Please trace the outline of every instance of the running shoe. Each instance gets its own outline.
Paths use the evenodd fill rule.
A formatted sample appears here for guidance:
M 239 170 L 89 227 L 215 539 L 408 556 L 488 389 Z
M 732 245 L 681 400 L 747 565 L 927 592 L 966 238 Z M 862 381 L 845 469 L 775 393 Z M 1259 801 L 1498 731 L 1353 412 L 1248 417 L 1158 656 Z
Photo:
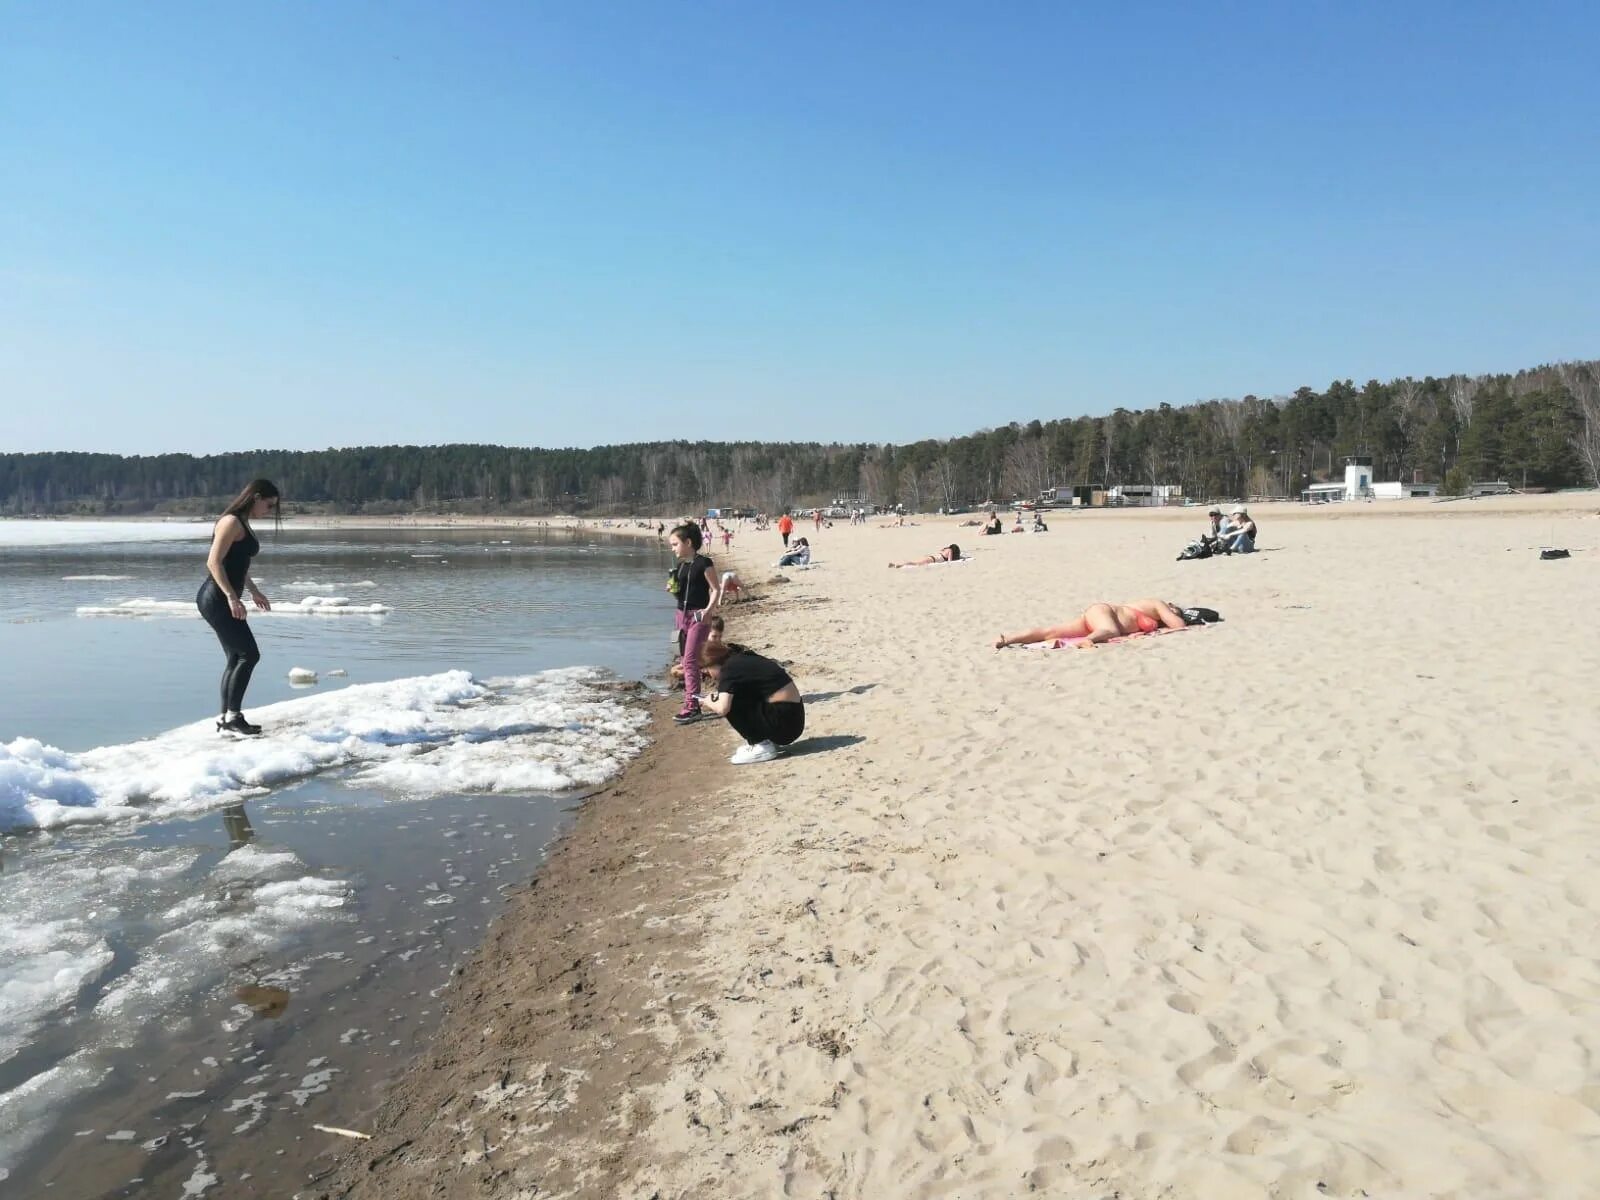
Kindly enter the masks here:
M 237 734 L 247 736 L 259 736 L 262 732 L 262 727 L 247 721 L 241 712 L 230 718 L 219 718 L 217 722 L 217 728 L 219 732 Z
M 674 723 L 678 725 L 688 725 L 699 721 L 705 719 L 705 714 L 697 710 L 681 711 L 673 717 Z

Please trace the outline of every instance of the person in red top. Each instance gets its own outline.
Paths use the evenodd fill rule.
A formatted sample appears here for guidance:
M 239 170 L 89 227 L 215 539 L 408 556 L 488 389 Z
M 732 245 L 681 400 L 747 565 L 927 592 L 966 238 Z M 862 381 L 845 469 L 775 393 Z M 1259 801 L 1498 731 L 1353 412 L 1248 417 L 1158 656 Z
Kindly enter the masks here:
M 776 524 L 782 538 L 785 549 L 788 547 L 789 539 L 794 527 L 794 523 L 789 514 L 783 513 Z

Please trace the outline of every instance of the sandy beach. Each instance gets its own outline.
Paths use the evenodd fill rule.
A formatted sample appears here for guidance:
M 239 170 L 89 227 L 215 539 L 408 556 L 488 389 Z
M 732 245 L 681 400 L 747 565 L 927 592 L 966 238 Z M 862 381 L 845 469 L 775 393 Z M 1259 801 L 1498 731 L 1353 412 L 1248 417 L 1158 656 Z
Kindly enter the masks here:
M 592 801 L 536 885 L 521 893 L 461 980 L 436 1047 L 372 1118 L 373 1134 L 315 1186 L 326 1196 L 951 1197 L 1585 1197 L 1600 1174 L 1600 885 L 1594 881 L 1600 645 L 1587 620 L 1600 582 L 1600 498 L 1592 493 L 1454 503 L 1261 508 L 1258 555 L 1176 563 L 1202 521 L 1196 509 L 1053 515 L 1050 534 L 978 538 L 949 518 L 897 529 L 835 527 L 812 535 L 818 566 L 769 584 L 778 535 L 741 534 L 733 556 L 761 599 L 730 615 L 730 635 L 787 661 L 809 699 L 808 737 L 786 759 L 755 767 L 727 766 L 733 735 L 713 722 L 677 731 L 658 719 L 657 742 L 614 789 Z M 1069 618 L 1090 603 L 1145 595 L 1219 609 L 1223 625 L 1084 651 L 991 649 L 996 633 Z M 957 540 L 972 562 L 891 572 L 883 565 Z M 1570 548 L 1570 560 L 1540 561 L 1549 544 Z

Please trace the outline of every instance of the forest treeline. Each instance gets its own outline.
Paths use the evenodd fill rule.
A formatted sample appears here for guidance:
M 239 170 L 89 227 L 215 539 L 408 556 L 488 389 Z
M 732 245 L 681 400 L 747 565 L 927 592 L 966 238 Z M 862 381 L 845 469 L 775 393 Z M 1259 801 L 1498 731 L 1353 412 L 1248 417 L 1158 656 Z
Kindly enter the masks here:
M 781 509 L 848 496 L 921 510 L 1035 495 L 1046 487 L 1074 484 L 1176 484 L 1191 498 L 1294 496 L 1308 483 L 1341 476 L 1343 455 L 1371 454 L 1377 479 L 1422 479 L 1457 493 L 1473 480 L 1504 480 L 1515 487 L 1600 486 L 1600 361 L 1548 365 L 1512 374 L 1336 383 L 1319 392 L 1307 386 L 1286 397 L 1223 399 L 1094 417 L 1010 424 L 961 437 L 903 444 L 657 442 L 578 449 L 544 449 L 465 444 L 144 456 L 79 453 L 0 454 L 0 514 L 208 512 L 255 475 L 274 479 L 293 505 L 352 512 L 689 512 L 707 505 Z

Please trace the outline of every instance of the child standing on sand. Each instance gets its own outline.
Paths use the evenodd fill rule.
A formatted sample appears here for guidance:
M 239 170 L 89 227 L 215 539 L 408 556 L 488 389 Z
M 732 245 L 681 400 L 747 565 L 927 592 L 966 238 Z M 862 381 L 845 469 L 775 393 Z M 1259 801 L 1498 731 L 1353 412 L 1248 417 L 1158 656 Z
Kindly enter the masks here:
M 677 624 L 685 689 L 685 705 L 673 719 L 679 724 L 688 724 L 703 718 L 694 697 L 700 692 L 701 682 L 700 656 L 708 632 L 707 619 L 716 616 L 721 596 L 720 581 L 711 559 L 700 553 L 703 541 L 699 525 L 686 523 L 675 528 L 667 539 L 678 561 L 673 578 L 677 600 Z

